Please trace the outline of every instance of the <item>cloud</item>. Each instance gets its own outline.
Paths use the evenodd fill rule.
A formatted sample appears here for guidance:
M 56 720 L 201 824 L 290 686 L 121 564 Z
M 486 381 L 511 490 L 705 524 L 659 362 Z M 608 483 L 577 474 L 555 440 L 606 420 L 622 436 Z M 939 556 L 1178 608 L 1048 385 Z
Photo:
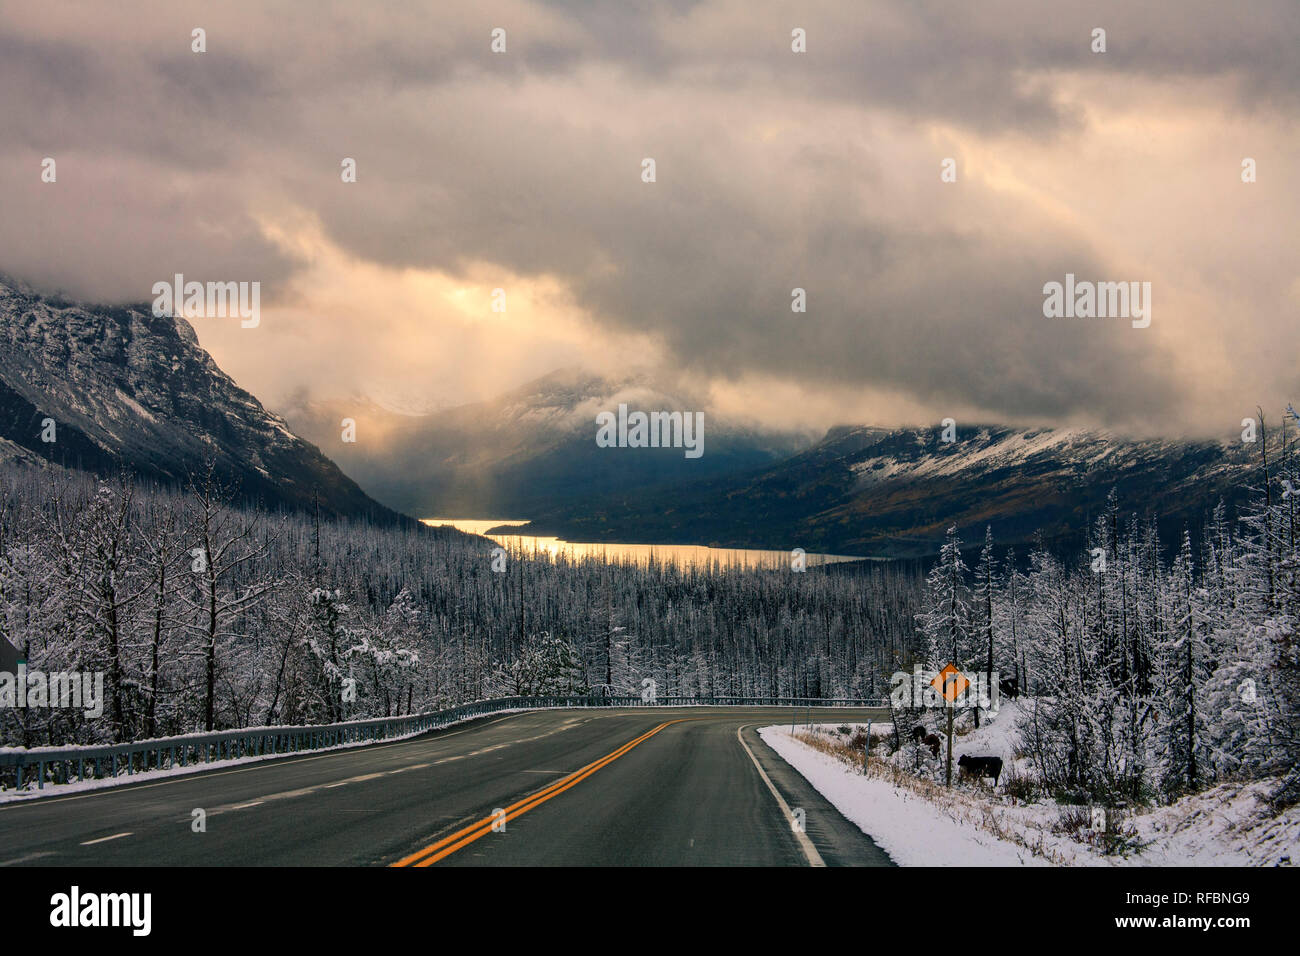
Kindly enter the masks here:
M 264 323 L 255 331 L 198 323 L 200 340 L 238 381 L 272 404 L 306 393 L 327 398 L 396 388 L 436 404 L 485 398 L 559 365 L 585 365 L 607 374 L 646 363 L 705 384 L 729 408 L 750 404 L 775 424 L 922 421 L 943 417 L 1090 422 L 1134 428 L 1225 432 L 1258 402 L 1276 404 L 1292 396 L 1297 146 L 1298 14 L 1292 2 L 1256 3 L 1249 18 L 1214 3 L 814 3 L 806 6 L 709 0 L 655 4 L 485 3 L 427 9 L 405 5 L 143 4 L 129 16 L 99 3 L 7 7 L 0 23 L 0 271 L 91 299 L 142 301 L 161 277 L 262 281 Z M 1135 331 L 1124 321 L 1044 319 L 1042 285 L 1070 273 L 1096 280 L 1153 282 L 1153 327 Z M 512 303 L 505 318 L 483 311 L 499 286 Z M 58 183 L 39 182 L 42 157 L 57 158 Z M 1259 183 L 1239 181 L 1244 156 L 1258 159 Z M 790 30 L 807 29 L 808 53 L 790 52 Z M 208 53 L 189 52 L 193 27 L 206 28 Z M 508 53 L 490 52 L 489 32 L 507 29 Z M 807 290 L 808 312 L 791 313 L 791 288 Z M 357 183 L 340 182 L 342 158 L 357 159 Z M 1091 53 L 1091 30 L 1107 29 L 1107 53 Z M 958 182 L 939 181 L 943 158 L 956 159 Z M 658 182 L 640 181 L 642 158 L 656 159 Z

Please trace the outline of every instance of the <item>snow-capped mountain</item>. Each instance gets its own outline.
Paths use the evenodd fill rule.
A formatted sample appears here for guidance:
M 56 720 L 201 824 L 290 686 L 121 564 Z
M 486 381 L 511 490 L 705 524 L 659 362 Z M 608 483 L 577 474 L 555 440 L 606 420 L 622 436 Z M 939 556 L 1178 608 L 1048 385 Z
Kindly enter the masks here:
M 399 413 L 367 400 L 297 405 L 287 417 L 384 503 L 416 516 L 530 518 L 536 531 L 578 540 L 721 544 L 869 555 L 910 556 L 932 554 L 948 525 L 957 523 L 971 542 L 990 524 L 1000 544 L 1025 543 L 1039 530 L 1050 539 L 1076 538 L 1115 488 L 1124 511 L 1155 515 L 1173 534 L 1200 519 L 1221 498 L 1234 506 L 1254 481 L 1255 446 L 1199 441 L 1134 440 L 1089 430 L 964 427 L 949 444 L 936 429 L 835 428 L 814 445 L 801 435 L 755 430 L 708 414 L 703 458 L 687 458 L 680 448 L 606 449 L 595 442 L 597 413 L 618 409 L 708 411 L 696 395 L 671 392 L 640 376 L 613 379 L 565 368 L 489 400 L 425 414 Z M 0 278 L 0 460 L 58 464 L 110 473 L 122 468 L 166 481 L 182 481 L 208 457 L 244 497 L 292 507 L 306 507 L 318 491 L 323 511 L 399 520 L 217 367 L 185 320 L 154 316 L 149 308 L 86 306 L 43 296 Z M 342 419 L 355 420 L 355 443 L 342 440 Z M 42 441 L 47 419 L 54 421 L 55 442 Z
M 626 404 L 629 409 L 681 411 L 706 410 L 700 397 L 661 388 L 645 377 L 634 375 L 616 380 L 576 369 L 560 369 L 490 400 L 419 415 L 396 412 L 368 399 L 298 404 L 283 410 L 295 429 L 315 442 L 381 501 L 412 515 L 454 517 L 530 517 L 543 510 L 571 504 L 576 508 L 605 495 L 622 496 L 652 488 L 673 488 L 701 479 L 737 474 L 770 464 L 812 444 L 808 436 L 757 430 L 708 414 L 705 435 L 705 455 L 687 460 L 680 448 L 645 448 L 630 456 L 612 455 L 595 444 L 597 414 Z M 346 417 L 356 421 L 356 442 L 343 442 L 341 424 Z
M 0 459 L 34 462 L 42 461 L 109 474 L 124 468 L 142 476 L 181 483 L 207 459 L 215 460 L 217 474 L 245 499 L 259 499 L 272 506 L 308 507 L 317 493 L 324 514 L 369 515 L 388 522 L 401 518 L 370 498 L 315 447 L 295 436 L 283 419 L 267 411 L 254 396 L 243 390 L 214 363 L 185 319 L 154 316 L 149 306 L 98 306 L 77 304 L 37 294 L 0 276 Z
M 1240 503 L 1253 474 L 1257 446 L 1201 441 L 1132 440 L 1098 431 L 981 426 L 956 429 L 955 442 L 943 442 L 942 429 L 835 427 L 814 447 L 754 473 L 694 483 L 674 490 L 672 495 L 603 500 L 538 512 L 531 530 L 581 540 L 697 541 L 738 546 L 789 548 L 869 556 L 923 556 L 935 553 L 947 527 L 957 523 L 968 543 L 977 544 L 990 524 L 999 545 L 1027 544 L 1040 530 L 1047 540 L 1073 541 L 1101 511 L 1112 488 L 1118 493 L 1121 512 L 1153 516 L 1176 538 L 1185 523 L 1196 526 L 1221 498 L 1230 506 Z

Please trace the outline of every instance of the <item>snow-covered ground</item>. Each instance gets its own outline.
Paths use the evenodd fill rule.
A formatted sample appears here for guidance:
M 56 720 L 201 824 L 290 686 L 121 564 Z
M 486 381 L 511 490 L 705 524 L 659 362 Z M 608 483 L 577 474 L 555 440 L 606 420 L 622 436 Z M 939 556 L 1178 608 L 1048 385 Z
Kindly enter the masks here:
M 897 786 L 886 778 L 866 776 L 839 759 L 820 752 L 792 737 L 788 725 L 761 728 L 759 736 L 851 821 L 864 831 L 900 865 L 1044 865 L 1048 862 L 972 823 L 966 814 L 976 810 L 973 802 L 968 806 L 955 801 L 947 805 L 931 801 L 918 790 Z
M 793 737 L 788 724 L 760 729 L 763 740 L 901 865 L 1136 865 L 1181 866 L 1292 865 L 1300 860 L 1300 807 L 1274 815 L 1264 799 L 1277 782 L 1227 783 L 1164 807 L 1138 808 L 1121 825 L 1140 850 L 1123 855 L 1105 855 L 1096 836 L 1086 827 L 1069 826 L 1069 818 L 1088 813 L 1086 808 L 1061 806 L 1047 796 L 1023 803 L 985 781 L 981 787 L 965 781 L 951 790 L 873 757 L 870 774 L 862 774 L 860 751 L 851 761 L 803 742 L 810 737 L 831 749 L 847 740 L 832 724 L 797 728 Z M 1014 764 L 1018 704 L 1007 702 L 995 720 L 960 737 L 954 752 L 1001 756 L 1009 771 Z M 876 724 L 871 728 L 874 742 L 893 728 Z

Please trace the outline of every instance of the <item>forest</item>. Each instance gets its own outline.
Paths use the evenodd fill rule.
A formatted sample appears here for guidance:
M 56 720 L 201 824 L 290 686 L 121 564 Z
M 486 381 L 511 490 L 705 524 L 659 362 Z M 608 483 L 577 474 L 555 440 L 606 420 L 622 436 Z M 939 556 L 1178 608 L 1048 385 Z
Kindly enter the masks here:
M 511 553 L 499 572 L 493 542 L 446 529 L 388 526 L 246 507 L 211 474 L 195 475 L 182 490 L 57 470 L 11 469 L 0 474 L 0 632 L 18 651 L 30 670 L 103 672 L 106 702 L 99 719 L 72 709 L 0 708 L 3 743 L 30 746 L 127 740 L 232 727 L 325 722 L 419 712 L 489 697 L 535 693 L 639 694 L 648 676 L 661 696 L 883 696 L 899 660 L 914 656 L 921 581 L 914 571 L 876 563 L 849 573 L 621 563 Z
M 952 660 L 965 672 L 987 671 L 1027 695 L 1019 738 L 1042 786 L 1061 797 L 1102 802 L 1169 800 L 1228 779 L 1281 778 L 1274 800 L 1287 805 L 1300 801 L 1300 554 L 1297 550 L 1296 457 L 1300 445 L 1285 427 L 1270 435 L 1260 414 L 1259 450 L 1262 480 L 1242 514 L 1230 517 L 1221 503 L 1208 517 L 1198 541 L 1186 529 L 1177 542 L 1161 542 L 1154 517 L 1125 512 L 1113 491 L 1103 512 L 1092 520 L 1087 549 L 1076 555 L 1058 555 L 1040 545 L 1021 563 L 1014 554 L 999 555 L 987 531 L 973 568 L 968 567 L 958 529 L 952 528 L 928 575 L 917 626 L 924 637 L 922 657 L 933 668 Z M 898 714 L 897 724 L 935 723 L 933 713 Z M 1290 407 L 1284 425 L 1300 424 Z
M 1279 802 L 1300 800 L 1300 652 L 1300 562 L 1292 481 L 1297 443 L 1261 428 L 1262 484 L 1240 516 L 1217 506 L 1195 538 L 1189 529 L 1178 542 L 1160 541 L 1154 515 L 1112 494 L 1104 512 L 1092 517 L 1086 550 L 1064 555 L 1040 545 L 1023 556 L 999 548 L 989 532 L 973 552 L 954 527 L 930 568 L 874 561 L 808 570 L 610 562 L 514 552 L 494 562 L 492 542 L 446 529 L 384 526 L 246 506 L 208 470 L 180 488 L 54 469 L 8 468 L 0 474 L 0 631 L 31 670 L 103 673 L 105 705 L 97 718 L 72 708 L 0 708 L 0 741 L 29 746 L 130 740 L 206 730 L 408 714 L 490 697 L 532 693 L 637 694 L 648 677 L 662 696 L 886 697 L 894 672 L 948 664 L 1010 680 L 1029 703 L 1020 735 L 1042 783 L 1056 792 L 1104 800 L 1164 800 L 1233 777 L 1280 776 Z M 935 721 L 934 713 L 896 713 L 896 727 Z

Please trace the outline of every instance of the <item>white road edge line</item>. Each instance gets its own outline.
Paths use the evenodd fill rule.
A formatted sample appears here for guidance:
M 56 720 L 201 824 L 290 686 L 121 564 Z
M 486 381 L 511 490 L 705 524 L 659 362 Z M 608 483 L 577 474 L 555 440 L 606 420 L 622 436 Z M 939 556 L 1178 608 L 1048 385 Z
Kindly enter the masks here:
M 87 846 L 105 842 L 132 835 L 132 831 L 127 831 L 96 839 L 82 842 L 80 845 Z
M 803 831 L 792 828 L 793 813 L 742 737 L 742 731 L 751 725 L 744 725 L 737 729 L 737 739 L 750 758 L 765 784 L 777 802 L 783 814 L 787 824 L 791 826 L 800 847 L 808 861 L 810 867 L 825 867 L 825 863 L 813 843 Z

